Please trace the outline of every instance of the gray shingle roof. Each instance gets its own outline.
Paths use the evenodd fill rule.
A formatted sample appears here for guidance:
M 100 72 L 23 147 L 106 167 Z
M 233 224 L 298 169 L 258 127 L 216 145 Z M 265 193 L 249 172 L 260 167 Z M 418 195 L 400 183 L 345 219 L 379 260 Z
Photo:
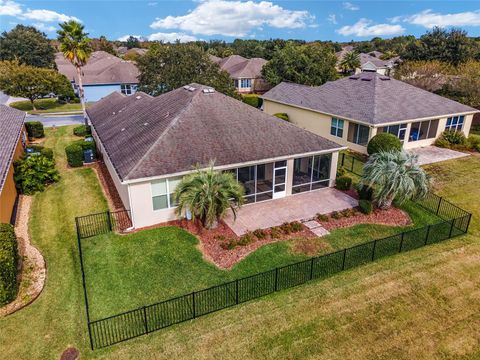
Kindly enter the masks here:
M 2 191 L 18 141 L 23 127 L 26 114 L 25 112 L 15 109 L 5 105 L 0 105 L 0 192 Z
M 134 84 L 138 83 L 138 78 L 139 72 L 136 66 L 133 62 L 124 60 L 108 53 L 103 51 L 97 51 L 92 53 L 92 54 L 86 65 L 81 68 L 83 73 L 82 80 L 84 85 L 105 84 L 116 84 L 127 83 Z M 74 80 L 77 81 L 77 73 L 75 67 L 68 61 L 64 57 L 62 53 L 56 53 L 55 61 L 59 72 L 65 75 L 70 81 Z
M 217 166 L 227 165 L 292 155 L 340 148 L 340 145 L 263 112 L 232 98 L 218 92 L 208 93 L 202 91 L 208 87 L 197 84 L 190 84 L 195 90 L 180 88 L 156 97 L 152 97 L 140 92 L 133 96 L 126 96 L 114 92 L 98 102 L 87 110 L 90 120 L 121 180 L 129 180 L 164 175 L 191 170 L 195 164 L 205 164 L 214 159 Z
M 231 55 L 231 56 L 221 59 L 217 57 L 209 56 L 212 61 L 217 63 L 221 68 L 229 73 L 232 78 L 261 78 L 262 76 L 261 71 L 263 67 L 267 62 L 267 60 L 260 58 L 254 58 L 248 59 L 238 55 Z
M 264 99 L 270 100 L 310 109 L 324 113 L 368 123 L 373 125 L 422 118 L 434 117 L 459 113 L 472 113 L 478 110 L 405 83 L 374 72 L 366 72 L 327 83 L 321 86 L 313 87 L 289 83 L 281 83 L 263 95 Z

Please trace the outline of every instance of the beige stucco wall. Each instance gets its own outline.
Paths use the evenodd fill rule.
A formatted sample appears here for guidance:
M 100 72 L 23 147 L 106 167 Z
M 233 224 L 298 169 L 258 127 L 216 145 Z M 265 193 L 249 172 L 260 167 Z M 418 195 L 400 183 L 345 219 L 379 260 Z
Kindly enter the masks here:
M 313 132 L 326 138 L 348 147 L 357 152 L 367 154 L 366 146 L 358 145 L 347 141 L 349 121 L 344 119 L 344 129 L 342 138 L 330 135 L 331 120 L 331 116 L 317 112 L 274 102 L 268 100 L 264 100 L 263 107 L 265 112 L 272 115 L 276 113 L 287 113 L 291 122 L 302 128 Z M 407 124 L 404 146 L 405 149 L 409 149 L 432 145 L 445 129 L 447 117 L 431 117 L 433 118 L 417 119 L 390 123 L 387 125 L 393 125 L 403 123 Z M 410 134 L 411 124 L 420 121 L 425 121 L 430 120 L 439 119 L 439 124 L 437 130 L 436 137 L 434 138 L 416 141 L 412 142 L 408 141 Z M 469 134 L 473 118 L 473 114 L 467 114 L 464 121 L 463 132 L 467 137 Z M 376 127 L 370 126 L 369 140 L 376 135 L 378 127 L 382 127 L 385 125 L 381 125 Z

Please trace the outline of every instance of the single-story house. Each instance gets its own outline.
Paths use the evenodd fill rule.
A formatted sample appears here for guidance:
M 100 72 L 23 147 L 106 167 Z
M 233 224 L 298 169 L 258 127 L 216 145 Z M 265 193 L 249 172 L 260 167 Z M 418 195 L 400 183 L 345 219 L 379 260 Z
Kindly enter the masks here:
M 373 51 L 369 53 L 359 53 L 360 67 L 355 69 L 355 75 L 365 71 L 368 72 L 376 72 L 382 75 L 391 75 L 393 69 L 400 61 L 400 57 L 397 56 L 390 59 L 385 60 L 381 59 L 384 53 L 377 51 Z M 346 53 L 353 51 L 353 47 L 349 46 L 336 53 L 337 60 L 339 65 Z M 340 71 L 340 67 L 337 66 L 337 70 Z
M 261 71 L 263 67 L 267 62 L 267 60 L 260 58 L 254 58 L 248 59 L 238 55 L 232 55 L 224 58 L 220 58 L 215 56 L 210 56 L 211 60 L 219 65 L 221 69 L 227 71 L 232 79 L 234 80 L 234 85 L 239 93 L 262 93 L 270 89 L 271 87 L 263 78 Z
M 24 125 L 26 113 L 5 105 L 0 105 L 0 223 L 14 223 L 15 211 L 18 196 L 14 180 L 14 171 L 13 162 L 19 159 L 23 155 L 27 138 Z
M 239 182 L 244 185 L 246 203 L 264 201 L 333 186 L 339 151 L 346 148 L 332 141 L 265 113 L 205 86 L 194 83 L 155 97 L 140 92 L 131 97 L 115 92 L 90 107 L 87 112 L 98 151 L 105 163 L 125 207 L 131 210 L 133 227 L 140 228 L 175 219 L 175 200 L 172 195 L 177 185 L 184 175 L 191 173 L 196 165 L 204 167 L 213 159 L 217 170 L 233 172 Z
M 369 140 L 379 132 L 390 132 L 400 139 L 404 148 L 414 148 L 433 144 L 445 129 L 461 130 L 468 137 L 473 116 L 478 110 L 375 72 L 365 72 L 314 87 L 288 83 L 281 83 L 263 95 L 263 108 L 267 114 L 286 113 L 292 123 L 362 153 L 366 153 Z
M 134 94 L 137 89 L 139 72 L 137 67 L 134 62 L 124 60 L 104 51 L 94 51 L 91 55 L 86 65 L 82 67 L 82 80 L 86 102 L 93 102 L 97 101 L 113 92 L 118 91 L 128 95 Z M 65 59 L 62 53 L 56 53 L 55 60 L 59 72 L 65 75 L 71 81 L 74 88 L 78 94 L 78 78 L 76 69 L 69 61 Z

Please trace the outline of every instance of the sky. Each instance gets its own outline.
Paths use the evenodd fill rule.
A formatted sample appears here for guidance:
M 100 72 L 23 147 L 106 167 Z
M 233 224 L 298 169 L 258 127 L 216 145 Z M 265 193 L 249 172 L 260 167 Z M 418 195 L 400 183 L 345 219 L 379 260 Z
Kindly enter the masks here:
M 366 40 L 376 37 L 389 38 L 400 35 L 412 35 L 419 36 L 436 26 L 447 28 L 454 26 L 467 30 L 470 36 L 480 36 L 480 1 L 431 1 L 427 0 L 407 1 L 342 1 L 312 0 L 308 1 L 214 0 L 104 0 L 86 1 L 68 0 L 46 1 L 0 0 L 0 31 L 8 31 L 17 24 L 32 25 L 45 32 L 50 39 L 56 37 L 57 23 L 73 19 L 83 23 L 90 37 L 106 36 L 109 40 L 122 40 L 131 35 L 150 40 L 175 41 L 207 40 L 216 39 L 231 41 L 237 38 L 262 40 L 272 38 L 345 41 L 356 40 Z

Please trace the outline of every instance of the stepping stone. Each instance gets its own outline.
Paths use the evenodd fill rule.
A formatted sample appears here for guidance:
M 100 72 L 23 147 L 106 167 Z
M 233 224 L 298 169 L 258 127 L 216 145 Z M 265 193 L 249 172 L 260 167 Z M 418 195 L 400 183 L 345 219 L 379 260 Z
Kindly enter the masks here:
M 321 237 L 325 236 L 331 233 L 323 227 L 321 226 L 317 227 L 312 229 L 310 229 L 316 236 Z
M 304 225 L 309 229 L 311 230 L 316 228 L 321 227 L 321 224 L 314 220 L 309 221 L 305 222 L 302 224 Z

